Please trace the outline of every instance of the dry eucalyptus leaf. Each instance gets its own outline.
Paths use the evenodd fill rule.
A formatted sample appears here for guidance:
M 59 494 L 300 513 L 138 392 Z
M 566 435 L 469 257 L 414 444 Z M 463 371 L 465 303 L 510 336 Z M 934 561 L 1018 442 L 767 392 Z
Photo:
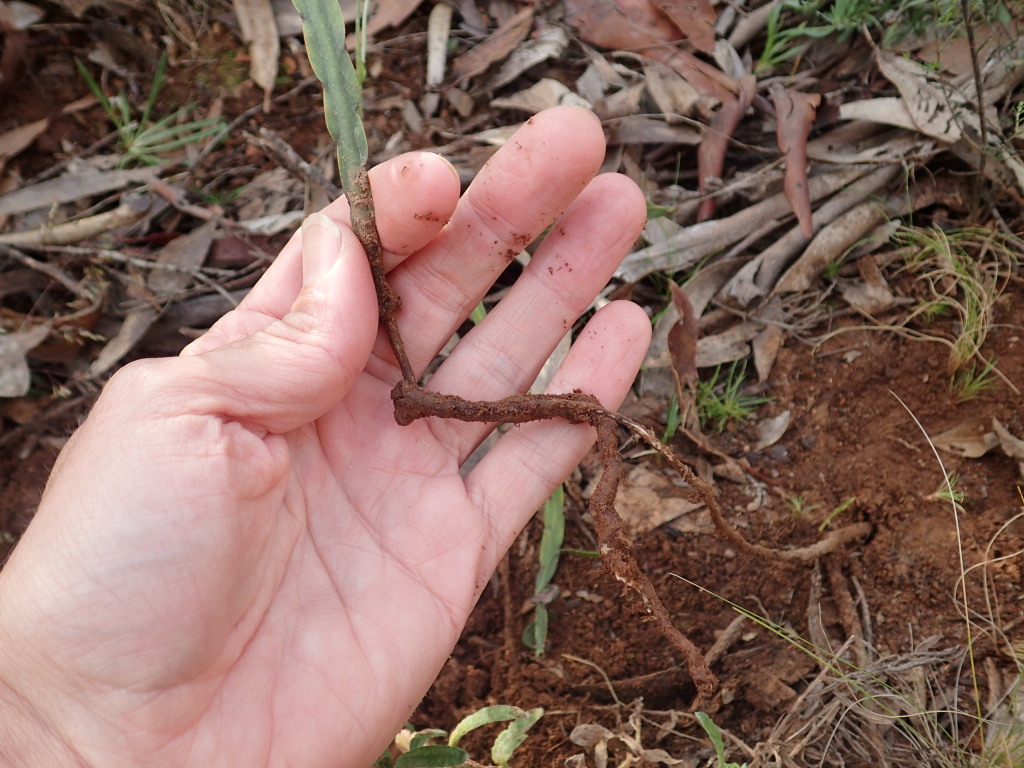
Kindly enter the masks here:
M 702 53 L 713 54 L 715 47 L 717 14 L 709 0 L 652 0 L 653 4 L 658 8 L 685 34 L 688 41 Z
M 592 106 L 583 98 L 575 94 L 563 84 L 551 78 L 543 78 L 531 87 L 510 95 L 493 99 L 490 103 L 491 107 L 499 109 L 515 109 L 534 114 L 549 108 L 561 105 L 568 105 L 581 106 L 588 109 Z
M 511 82 L 530 69 L 539 64 L 550 59 L 556 59 L 568 48 L 569 39 L 563 28 L 556 25 L 549 25 L 540 30 L 537 36 L 515 49 L 504 62 L 494 76 L 488 80 L 486 86 L 487 90 L 496 90 Z
M 963 134 L 963 126 L 969 115 L 977 122 L 977 115 L 972 112 L 963 95 L 950 83 L 943 80 L 941 76 L 908 58 L 878 49 L 876 55 L 879 69 L 886 78 L 895 85 L 918 130 L 926 135 L 951 143 L 958 141 Z
M 159 314 L 155 308 L 147 306 L 129 312 L 117 333 L 103 348 L 90 366 L 89 370 L 90 376 L 98 376 L 110 369 L 128 353 L 148 331 Z
M 24 124 L 0 134 L 0 170 L 8 159 L 18 154 L 31 145 L 49 126 L 49 119 L 45 118 L 31 123 Z
M 534 9 L 528 5 L 499 27 L 484 41 L 460 56 L 452 63 L 451 70 L 454 82 L 456 83 L 484 72 L 492 65 L 507 58 L 526 37 L 532 25 Z
M 696 359 L 698 368 L 712 367 L 742 359 L 748 356 L 751 350 L 749 342 L 764 328 L 760 323 L 745 322 L 736 325 L 721 333 L 699 339 L 697 343 L 697 355 Z
M 185 267 L 197 267 L 203 264 L 218 228 L 216 220 L 210 220 L 191 232 L 176 238 L 161 249 L 155 260 L 160 263 Z M 162 269 L 154 269 L 148 277 L 147 285 L 159 301 L 169 299 L 189 285 L 193 278 L 187 272 Z
M 780 440 L 785 433 L 791 421 L 791 414 L 789 410 L 786 410 L 776 416 L 764 419 L 759 422 L 757 429 L 758 438 L 754 446 L 754 451 L 759 451 L 771 446 Z
M 841 258 L 847 250 L 860 241 L 878 225 L 888 220 L 888 213 L 878 202 L 872 201 L 855 206 L 827 224 L 820 230 L 795 263 L 787 269 L 775 287 L 775 292 L 807 291 L 832 261 Z
M 661 62 L 644 59 L 644 78 L 647 89 L 655 103 L 669 122 L 679 121 L 679 116 L 692 116 L 699 104 L 706 102 L 706 97 L 702 97 L 695 88 L 674 70 Z
M 234 11 L 239 24 L 243 41 L 248 44 L 250 57 L 250 77 L 268 96 L 273 90 L 279 66 L 280 41 L 273 8 L 270 0 L 233 0 Z
M 679 489 L 668 479 L 662 471 L 653 471 L 642 465 L 637 465 L 630 472 L 626 481 L 620 489 L 616 502 L 617 509 L 627 529 L 634 536 L 645 533 L 702 507 L 703 504 L 692 502 L 679 496 Z
M 31 382 L 31 372 L 26 358 L 26 354 L 47 338 L 51 329 L 51 323 L 45 323 L 11 333 L 0 334 L 0 397 L 10 398 L 23 396 L 28 393 Z
M 994 430 L 992 417 L 987 416 L 973 419 L 962 423 L 933 437 L 932 442 L 939 449 L 967 458 L 978 458 L 984 455 L 994 448 L 999 445 L 999 439 Z
M 145 184 L 156 180 L 161 169 L 156 166 L 136 169 L 101 171 L 85 170 L 79 172 L 66 174 L 61 177 L 18 189 L 0 197 L 0 215 L 26 212 L 42 208 L 48 209 L 54 205 L 111 192 L 133 184 Z
M 807 140 L 821 100 L 821 94 L 806 94 L 774 84 L 770 90 L 775 110 L 778 146 L 784 154 L 786 167 L 784 183 L 785 193 L 792 205 L 804 236 L 809 238 L 813 235 L 812 216 L 807 177 Z
M 752 346 L 755 369 L 759 382 L 766 382 L 773 367 L 785 336 L 784 330 L 776 325 L 768 325 L 753 339 Z
M 678 321 L 672 325 L 668 333 L 667 342 L 672 366 L 680 386 L 685 387 L 697 379 L 696 350 L 699 334 L 699 318 L 696 314 L 686 292 L 673 281 L 670 281 L 672 301 L 679 315 Z

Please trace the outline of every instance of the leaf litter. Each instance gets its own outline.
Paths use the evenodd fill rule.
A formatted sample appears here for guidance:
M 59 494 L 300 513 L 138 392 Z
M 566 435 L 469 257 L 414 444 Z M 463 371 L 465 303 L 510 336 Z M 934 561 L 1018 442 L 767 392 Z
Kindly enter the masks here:
M 626 169 L 668 211 L 677 229 L 661 240 L 636 249 L 616 274 L 638 299 L 656 311 L 681 302 L 651 296 L 661 274 L 692 302 L 693 315 L 666 325 L 675 353 L 662 362 L 688 382 L 694 376 L 685 356 L 693 349 L 698 367 L 754 357 L 758 382 L 769 386 L 794 373 L 793 343 L 816 340 L 834 356 L 815 364 L 858 371 L 883 344 L 870 336 L 847 349 L 831 333 L 846 317 L 917 337 L 930 332 L 907 303 L 921 300 L 919 288 L 901 271 L 886 228 L 899 217 L 975 218 L 972 222 L 1019 232 L 1014 208 L 1021 195 L 1020 117 L 1013 112 L 1023 75 L 1020 36 L 979 33 L 979 82 L 971 69 L 945 60 L 945 51 L 965 48 L 955 35 L 945 47 L 934 40 L 904 43 L 898 55 L 853 36 L 847 50 L 833 47 L 828 64 L 815 70 L 803 58 L 754 75 L 769 3 L 736 13 L 730 6 L 701 2 L 566 2 L 566 24 L 546 4 L 460 1 L 445 32 L 450 65 L 428 83 L 424 71 L 392 66 L 396 50 L 424 60 L 428 3 L 382 3 L 371 12 L 369 32 L 397 48 L 371 47 L 367 114 L 375 133 L 371 147 L 378 160 L 408 148 L 436 148 L 450 155 L 465 178 L 533 111 L 558 103 L 588 103 L 604 119 L 615 144 L 604 170 Z M 267 213 L 239 217 L 247 186 L 275 165 L 262 151 L 232 137 L 211 148 L 184 147 L 150 168 L 115 169 L 117 147 L 86 102 L 64 116 L 24 109 L 17 122 L 0 126 L 6 168 L 0 171 L 5 233 L 33 234 L 0 270 L 3 334 L 19 350 L 4 369 L 74 390 L 160 338 L 164 353 L 189 340 L 178 329 L 205 327 L 229 308 L 279 246 L 247 231 L 283 232 L 303 216 L 303 199 L 315 182 L 291 168 L 296 187 L 286 193 L 269 185 L 263 195 Z M 733 510 L 735 491 L 765 500 L 783 497 L 794 481 L 763 462 L 771 449 L 814 437 L 800 425 L 831 397 L 811 378 L 806 402 L 774 405 L 748 428 L 732 429 L 715 442 L 699 435 L 684 458 L 714 476 L 716 467 L 741 481 L 728 495 Z M 282 125 L 283 115 L 296 115 L 309 84 L 294 36 L 280 35 L 279 53 L 265 49 L 214 75 L 221 85 L 237 75 L 241 84 L 223 85 L 228 118 L 249 131 L 268 120 L 307 161 L 320 145 L 310 127 Z M 211 23 L 171 1 L 157 3 L 178 20 L 176 34 L 205 34 L 222 50 L 245 50 L 238 4 L 264 13 L 269 3 L 236 4 Z M 157 60 L 137 55 L 145 36 L 133 40 L 104 32 L 104 78 L 130 83 L 138 106 L 145 100 L 148 74 L 118 62 Z M 1016 462 L 1014 435 L 1024 426 L 1002 400 L 958 405 L 985 421 L 981 441 Z M 637 508 L 648 520 L 679 491 L 662 486 L 655 501 L 644 473 L 659 476 L 663 469 L 638 458 L 630 459 Z M 161 258 L 162 250 L 210 222 L 210 243 L 189 254 L 190 261 Z M 885 504 L 858 503 L 859 522 L 873 522 L 868 552 L 888 535 L 883 523 L 895 519 Z M 160 29 L 164 22 L 138 4 L 123 3 L 125 28 Z M 12 419 L 32 410 L 10 395 L 4 409 L 8 433 L 21 440 L 32 435 Z M 46 153 L 70 114 L 82 116 L 64 141 L 71 164 Z M 41 233 L 92 220 L 99 228 L 57 244 Z M 994 334 L 999 366 L 1014 371 L 1012 330 Z M 140 196 L 148 200 L 139 219 L 97 219 Z M 672 529 L 672 520 L 630 526 L 641 543 Z M 225 273 L 209 261 L 228 241 L 238 250 L 234 268 Z M 922 361 L 928 386 L 942 385 L 944 365 L 931 372 L 928 354 L 909 356 Z M 30 66 L 54 68 L 36 50 L 44 36 L 28 37 Z M 647 420 L 666 406 L 640 397 L 631 406 Z M 54 103 L 72 104 L 88 94 L 84 87 L 66 86 Z M 173 72 L 185 63 L 172 56 L 171 88 L 188 95 L 191 83 Z M 751 523 L 731 514 L 732 524 L 762 533 L 778 529 L 776 523 Z M 57 414 L 62 400 L 38 399 L 36 415 Z M 984 197 L 961 174 L 982 173 L 988 180 Z M 996 312 L 1008 329 L 1015 327 L 1008 303 L 997 304 Z M 175 189 L 173 202 L 154 191 L 156 178 Z M 72 17 L 82 18 L 88 4 L 61 4 Z M 452 63 L 484 47 L 460 74 Z M 255 73 L 274 61 L 278 82 Z M 17 334 L 47 328 L 47 338 L 26 340 Z M 494 37 L 518 17 L 511 38 Z M 421 107 L 424 96 L 438 95 L 436 108 Z M 936 50 L 940 67 L 921 67 Z M 629 502 L 628 478 L 620 504 Z

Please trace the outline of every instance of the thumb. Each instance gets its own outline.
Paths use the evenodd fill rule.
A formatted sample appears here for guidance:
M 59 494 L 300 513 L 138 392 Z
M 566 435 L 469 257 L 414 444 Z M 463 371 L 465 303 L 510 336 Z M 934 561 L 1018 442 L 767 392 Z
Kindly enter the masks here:
M 208 351 L 182 358 L 194 368 L 188 372 L 192 388 L 210 411 L 281 434 L 321 417 L 347 394 L 366 364 L 376 336 L 378 321 L 376 296 L 367 259 L 355 233 L 317 212 L 305 219 L 301 230 L 303 286 L 287 314 L 251 335 Z

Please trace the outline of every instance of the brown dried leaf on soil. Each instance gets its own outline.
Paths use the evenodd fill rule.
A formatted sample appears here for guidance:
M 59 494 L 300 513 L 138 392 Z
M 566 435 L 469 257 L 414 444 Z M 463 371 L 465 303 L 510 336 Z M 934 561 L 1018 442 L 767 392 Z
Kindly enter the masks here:
M 721 105 L 713 117 L 698 150 L 698 165 L 699 191 L 703 194 L 707 194 L 712 184 L 722 176 L 726 154 L 730 140 L 753 99 L 757 79 L 752 75 L 741 77 L 737 82 L 739 93 L 735 95 L 719 87 L 714 89 L 721 101 Z M 713 196 L 702 201 L 697 216 L 698 222 L 710 219 L 715 212 L 716 200 Z
M 994 416 L 983 416 L 964 422 L 933 437 L 932 442 L 938 449 L 967 458 L 980 458 L 997 447 L 1004 455 L 1019 462 L 1024 460 L 1024 440 L 1016 437 Z
M 491 33 L 485 41 L 472 47 L 469 51 L 456 58 L 451 66 L 452 84 L 458 83 L 468 78 L 481 74 L 493 64 L 506 59 L 526 37 L 532 26 L 534 11 L 533 6 L 526 6 Z
M 239 24 L 243 41 L 247 43 L 250 57 L 250 77 L 264 92 L 268 98 L 274 87 L 279 65 L 280 42 L 273 8 L 270 0 L 233 0 L 234 11 Z
M 50 122 L 48 117 L 40 120 L 24 124 L 0 134 L 0 171 L 2 171 L 7 161 L 27 148 L 48 128 Z
M 821 94 L 807 94 L 775 84 L 770 91 L 775 109 L 776 125 L 778 146 L 785 156 L 785 167 L 784 190 L 797 216 L 801 231 L 808 238 L 813 235 L 812 212 L 808 191 L 807 168 L 807 139 L 816 115 L 816 110 L 821 102 Z
M 35 325 L 29 325 L 18 331 L 0 334 L 0 397 L 8 398 L 24 396 L 28 393 L 31 381 L 30 369 L 25 355 L 47 338 L 51 329 L 50 323 Z
M 703 53 L 713 54 L 716 40 L 715 27 L 717 15 L 709 0 L 652 0 L 653 5 L 663 12 L 683 33 L 691 44 Z
M 668 332 L 667 341 L 673 371 L 679 390 L 694 382 L 697 377 L 696 352 L 699 334 L 699 317 L 697 316 L 686 292 L 673 281 L 670 281 L 672 302 L 679 314 L 679 319 Z

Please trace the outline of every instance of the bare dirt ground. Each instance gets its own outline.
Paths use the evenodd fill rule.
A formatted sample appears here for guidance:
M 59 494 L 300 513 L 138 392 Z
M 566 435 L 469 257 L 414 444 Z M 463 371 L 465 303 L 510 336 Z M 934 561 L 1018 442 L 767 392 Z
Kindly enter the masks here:
M 965 765 L 970 752 L 988 755 L 989 765 L 1017 765 L 980 741 L 973 712 L 1021 727 L 1018 708 L 1004 705 L 1018 678 L 1023 647 L 1021 449 L 994 447 L 978 458 L 933 451 L 929 439 L 969 421 L 995 442 L 993 418 L 1012 436 L 1024 436 L 1024 328 L 1018 258 L 1021 190 L 1010 181 L 980 181 L 977 164 L 954 154 L 934 131 L 901 129 L 915 144 L 897 159 L 901 170 L 869 194 L 893 220 L 942 232 L 995 230 L 1007 244 L 983 345 L 972 361 L 995 360 L 1000 375 L 966 401 L 950 390 L 949 347 L 922 336 L 955 339 L 965 324 L 954 312 L 905 320 L 929 295 L 921 271 L 904 269 L 908 252 L 872 227 L 836 246 L 834 273 L 815 272 L 809 286 L 779 304 L 767 290 L 747 302 L 731 301 L 721 279 L 701 315 L 701 338 L 714 339 L 745 324 L 755 326 L 732 358 L 710 343 L 697 352 L 724 361 L 749 359 L 751 338 L 770 326 L 784 329 L 765 381 L 750 375 L 744 391 L 771 399 L 746 422 L 691 440 L 679 432 L 671 443 L 717 490 L 731 524 L 750 540 L 783 550 L 812 543 L 828 531 L 857 522 L 870 523 L 870 535 L 813 562 L 794 564 L 743 555 L 717 536 L 703 508 L 676 514 L 687 495 L 656 456 L 626 445 L 632 481 L 621 491 L 620 506 L 634 514 L 635 554 L 679 625 L 707 654 L 722 688 L 701 706 L 726 733 L 731 759 L 753 765 Z M 236 14 L 227 2 L 99 5 L 38 2 L 43 17 L 27 29 L 7 30 L 0 68 L 2 189 L 10 194 L 82 168 L 111 172 L 118 138 L 73 60 L 82 59 L 108 95 L 123 90 L 136 108 L 145 103 L 162 49 L 171 52 L 157 116 L 195 101 L 193 118 L 218 117 L 233 125 L 223 142 L 203 154 L 204 140 L 159 161 L 164 190 L 135 182 L 151 199 L 141 221 L 48 251 L 36 245 L 0 245 L 0 325 L 9 334 L 51 322 L 41 341 L 3 361 L 28 363 L 29 386 L 0 400 L 0 557 L 5 556 L 29 522 L 57 452 L 114 366 L 139 356 L 175 353 L 249 287 L 307 210 L 326 200 L 323 186 L 280 163 L 256 137 L 266 127 L 328 175 L 332 164 L 319 95 L 296 35 L 284 35 L 270 96 L 254 85 Z M 592 456 L 566 484 L 566 549 L 557 568 L 547 651 L 538 658 L 521 641 L 530 613 L 542 522 L 525 529 L 486 591 L 449 662 L 414 717 L 414 726 L 447 728 L 487 703 L 546 708 L 513 762 L 518 765 L 600 764 L 593 748 L 571 738 L 577 725 L 600 724 L 614 765 L 638 764 L 645 750 L 664 749 L 664 765 L 704 765 L 714 752 L 689 711 L 695 691 L 676 654 L 596 560 L 585 501 L 600 465 Z M 454 2 L 452 57 L 491 45 L 439 99 L 436 117 L 423 109 L 429 3 L 394 3 L 396 22 L 377 32 L 368 59 L 366 121 L 374 161 L 411 149 L 433 148 L 449 157 L 468 181 L 492 151 L 502 128 L 525 120 L 530 111 L 494 104 L 549 79 L 579 97 L 586 73 L 607 78 L 597 109 L 613 141 L 606 170 L 622 170 L 642 183 L 670 238 L 693 226 L 700 175 L 697 156 L 705 114 L 670 115 L 649 81 L 665 72 L 600 42 L 578 19 L 610 3 L 597 3 L 562 3 Z M 827 96 L 802 133 L 812 141 L 835 135 L 841 104 L 900 94 L 856 36 L 765 72 L 709 191 L 751 177 L 747 188 L 721 194 L 714 219 L 727 219 L 781 192 L 770 80 Z M 648 271 L 610 286 L 658 315 L 666 307 L 668 277 L 680 283 L 731 258 L 738 268 L 797 230 L 789 206 L 736 239 L 711 247 L 697 265 Z M 7 232 L 28 230 L 117 207 L 122 187 L 31 210 L 2 208 Z M 623 411 L 662 430 L 672 392 L 668 368 L 652 360 Z M 111 260 L 108 252 L 184 265 L 182 281 L 169 292 L 139 290 L 140 265 Z M 554 29 L 566 42 L 503 82 L 494 73 Z M 166 250 L 208 220 L 217 223 L 196 261 Z M 127 338 L 125 318 L 144 303 L 156 309 L 142 333 Z M 42 120 L 31 143 L 13 152 L 4 132 Z M 944 466 L 963 495 L 959 512 L 941 494 Z M 1020 104 L 1019 78 L 996 106 L 1003 117 Z M 883 291 L 869 308 L 849 297 L 864 284 Z M 493 734 L 468 737 L 466 749 L 482 760 Z M 960 300 L 957 280 L 945 273 L 934 284 Z M 1000 249 L 970 247 L 967 255 L 979 265 Z M 835 167 L 811 156 L 812 177 Z M 780 437 L 763 438 L 770 423 L 787 423 Z M 1004 147 L 1020 150 L 1011 120 Z M 793 248 L 788 264 L 809 248 L 806 239 Z M 1017 30 L 996 24 L 1012 42 Z M 495 291 L 515 277 L 515 263 Z

